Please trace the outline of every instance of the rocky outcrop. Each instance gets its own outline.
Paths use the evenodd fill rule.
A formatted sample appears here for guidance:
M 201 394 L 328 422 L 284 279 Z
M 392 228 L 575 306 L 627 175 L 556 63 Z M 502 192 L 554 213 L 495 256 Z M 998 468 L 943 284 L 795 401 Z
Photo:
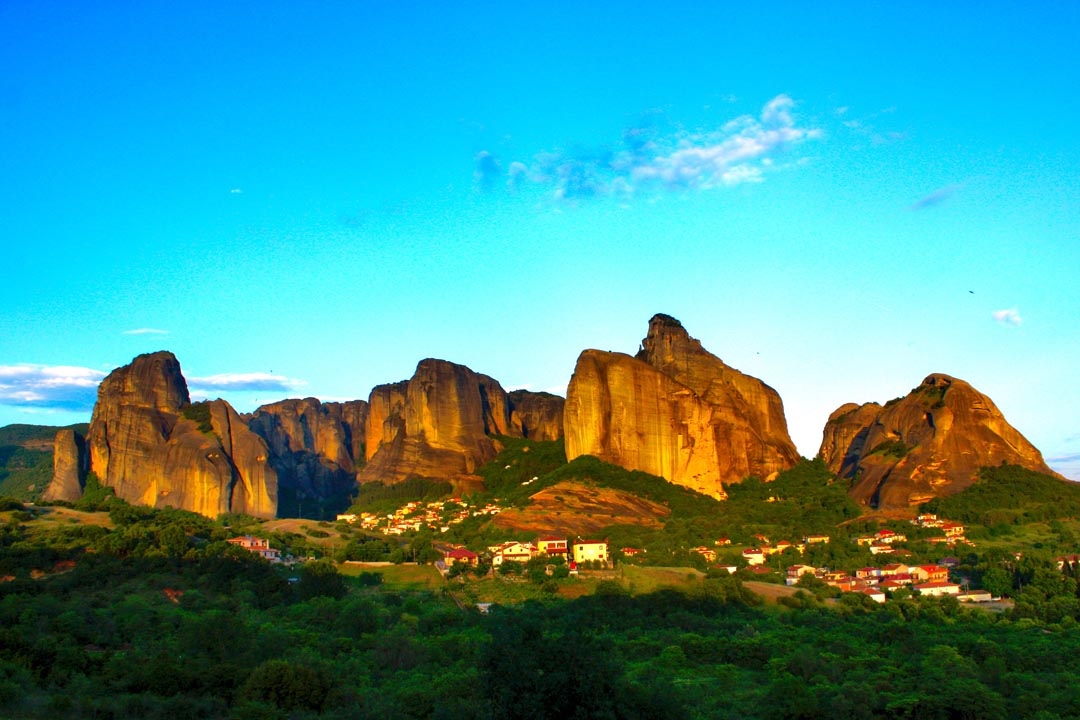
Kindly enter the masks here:
M 365 457 L 369 462 L 383 443 L 391 444 L 404 427 L 404 408 L 408 381 L 376 386 L 370 393 L 368 403 L 369 407 L 366 428 Z
M 534 440 L 545 441 L 557 440 L 563 436 L 563 418 L 566 399 L 549 393 L 515 390 L 508 394 L 510 409 L 510 435 Z
M 623 467 L 648 472 L 714 497 L 725 497 L 723 484 L 739 481 L 748 476 L 767 478 L 797 462 L 798 454 L 788 434 L 782 403 L 777 392 L 757 379 L 740 373 L 703 349 L 673 317 L 658 314 L 651 319 L 648 333 L 637 356 L 587 349 L 579 357 L 565 403 L 564 426 L 568 461 L 586 453 Z
M 1007 422 L 993 402 L 966 382 L 943 374 L 931 374 L 906 396 L 884 404 L 844 405 L 832 413 L 824 429 L 820 455 L 835 473 L 852 481 L 850 493 L 858 502 L 878 508 L 904 508 L 924 502 L 932 497 L 959 492 L 976 481 L 979 468 L 1009 463 L 1056 476 L 1044 462 L 1040 452 Z
M 241 512 L 261 517 L 274 517 L 277 509 L 277 477 L 269 462 L 269 450 L 261 438 L 251 431 L 231 406 L 221 399 L 192 406 L 178 360 L 169 352 L 160 352 L 136 357 L 130 365 L 115 370 L 101 383 L 87 437 L 88 471 L 94 473 L 102 484 L 113 488 L 118 497 L 133 503 L 159 507 L 172 506 L 214 517 L 223 512 Z M 57 453 L 53 481 L 46 492 L 71 494 L 70 452 Z
M 510 413 L 507 395 L 497 381 L 475 372 L 464 366 L 436 359 L 426 359 L 419 363 L 413 376 L 408 382 L 376 387 L 371 393 L 368 435 L 368 451 L 375 447 L 359 477 L 361 482 L 378 481 L 393 483 L 412 477 L 449 480 L 472 474 L 478 466 L 494 458 L 498 450 L 492 436 L 509 434 Z
M 249 420 L 249 428 L 267 442 L 270 452 L 270 462 L 278 476 L 279 512 L 282 516 L 300 515 L 306 502 L 310 511 L 320 515 L 341 512 L 346 508 L 355 489 L 357 467 L 364 464 L 368 403 L 363 401 L 340 403 L 323 403 L 313 397 L 299 400 L 286 400 L 258 408 Z
M 261 516 L 328 516 L 347 507 L 359 481 L 396 482 L 412 476 L 452 481 L 465 488 L 476 468 L 496 456 L 498 435 L 552 440 L 561 436 L 562 399 L 550 394 L 519 392 L 510 397 L 496 380 L 455 364 L 438 360 L 422 360 L 410 381 L 374 387 L 368 402 L 323 403 L 314 398 L 287 400 L 261 407 L 249 416 L 240 416 L 223 400 L 192 404 L 178 360 L 168 351 L 136 357 L 131 364 L 112 372 L 101 384 L 86 440 L 73 433 L 59 435 L 52 482 L 46 492 L 50 499 L 77 499 L 91 471 L 120 497 L 134 503 L 155 506 L 171 505 L 213 516 L 229 511 Z
M 54 477 L 42 494 L 42 499 L 49 502 L 59 500 L 73 502 L 82 496 L 89 460 L 85 438 L 69 427 L 58 431 L 54 444 Z

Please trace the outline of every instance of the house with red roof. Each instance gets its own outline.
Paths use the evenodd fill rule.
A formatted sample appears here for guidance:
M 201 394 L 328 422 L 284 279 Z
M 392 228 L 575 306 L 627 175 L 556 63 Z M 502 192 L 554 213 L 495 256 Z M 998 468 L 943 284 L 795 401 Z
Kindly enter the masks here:
M 499 566 L 506 561 L 512 561 L 521 563 L 525 563 L 534 557 L 539 554 L 537 547 L 531 543 L 527 543 L 511 541 L 488 548 L 492 553 L 492 562 L 493 566 Z
M 479 556 L 475 553 L 463 547 L 459 547 L 448 551 L 444 555 L 445 562 L 448 566 L 452 566 L 456 564 L 463 564 L 472 567 L 478 566 L 479 562 Z
M 929 596 L 958 595 L 961 589 L 959 585 L 951 582 L 935 581 L 937 582 L 927 582 L 913 586 L 922 595 Z
M 279 550 L 270 547 L 269 540 L 264 538 L 260 538 L 249 535 L 245 535 L 228 539 L 227 542 L 233 545 L 258 555 L 272 563 L 281 563 L 281 554 Z
M 755 566 L 764 564 L 765 560 L 765 552 L 759 548 L 748 548 L 742 551 L 742 556 L 749 566 Z
M 692 551 L 704 557 L 707 562 L 715 562 L 717 557 L 716 551 L 706 546 L 700 546 L 692 550 Z
M 798 583 L 799 579 L 805 575 L 816 575 L 817 568 L 807 565 L 800 564 L 789 566 L 786 570 L 785 584 L 790 586 Z
M 561 555 L 565 557 L 569 555 L 569 545 L 567 537 L 551 536 L 543 536 L 538 539 L 536 544 L 539 552 L 549 555 Z
M 909 571 L 912 577 L 917 582 L 948 581 L 948 569 L 937 565 L 922 565 L 911 567 Z
M 874 602 L 883 603 L 885 602 L 886 598 L 885 594 L 878 588 L 870 587 L 862 590 L 861 593 L 871 598 Z

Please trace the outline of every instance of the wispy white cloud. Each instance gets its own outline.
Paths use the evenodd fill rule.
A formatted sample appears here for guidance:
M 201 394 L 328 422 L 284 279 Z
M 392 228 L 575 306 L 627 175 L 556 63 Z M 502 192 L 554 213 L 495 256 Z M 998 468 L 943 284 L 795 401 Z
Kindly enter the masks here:
M 122 332 L 122 334 L 127 335 L 166 335 L 170 334 L 170 331 L 161 329 L 151 328 L 140 328 L 136 329 L 128 330 Z
M 926 195 L 919 199 L 909 206 L 909 209 L 915 211 L 927 209 L 937 206 L 947 201 L 961 189 L 963 185 L 953 184 L 939 188 Z
M 190 390 L 203 392 L 220 391 L 290 391 L 306 385 L 305 381 L 267 373 L 225 373 L 208 376 L 187 378 L 187 382 Z
M 994 320 L 1001 324 L 1014 327 L 1021 325 L 1023 320 L 1016 308 L 997 310 L 991 314 Z
M 762 182 L 768 174 L 794 165 L 773 162 L 804 142 L 822 137 L 822 130 L 800 124 L 795 114 L 796 102 L 782 93 L 766 103 L 758 116 L 745 115 L 734 118 L 713 130 L 693 132 L 681 131 L 661 133 L 653 122 L 626 129 L 620 140 L 608 147 L 565 150 L 540 153 L 529 163 L 514 161 L 509 165 L 507 185 L 515 189 L 527 183 L 550 188 L 553 197 L 562 200 L 575 200 L 594 197 L 629 197 L 643 192 L 659 190 L 699 190 Z M 489 153 L 481 153 L 477 158 L 476 180 L 493 187 L 495 178 L 501 177 L 502 169 Z
M 840 124 L 844 128 L 855 135 L 870 141 L 871 145 L 877 146 L 885 145 L 904 140 L 907 136 L 905 132 L 880 128 L 881 117 L 891 115 L 896 112 L 896 107 L 888 107 L 858 118 L 843 119 Z M 836 109 L 834 113 L 838 119 L 849 117 L 850 108 L 846 105 Z
M 1053 469 L 1064 476 L 1071 479 L 1080 481 L 1080 452 L 1070 452 L 1046 458 L 1047 464 Z
M 243 192 L 244 191 L 240 188 L 234 188 L 229 191 L 231 195 L 232 194 L 242 194 Z
M 98 370 L 74 366 L 50 366 L 35 364 L 0 366 L 0 405 L 28 408 L 75 411 L 91 411 L 96 397 L 96 388 L 107 373 Z

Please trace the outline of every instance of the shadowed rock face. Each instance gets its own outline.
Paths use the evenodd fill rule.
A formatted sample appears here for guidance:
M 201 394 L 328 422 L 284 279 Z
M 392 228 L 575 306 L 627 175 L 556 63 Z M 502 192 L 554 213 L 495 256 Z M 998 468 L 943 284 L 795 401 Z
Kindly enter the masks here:
M 298 515 L 306 502 L 310 512 L 335 513 L 345 509 L 355 488 L 357 464 L 363 466 L 368 402 L 324 403 L 314 398 L 286 400 L 258 408 L 249 420 L 249 427 L 267 442 L 270 452 L 270 462 L 277 474 L 279 486 L 279 513 L 285 516 Z
M 642 470 L 715 497 L 724 497 L 723 483 L 737 482 L 750 475 L 767 478 L 797 462 L 798 454 L 788 434 L 781 400 L 774 390 L 757 379 L 738 372 L 702 348 L 674 318 L 657 314 L 650 322 L 648 333 L 637 356 L 586 349 L 580 356 L 568 389 L 564 418 L 568 461 L 586 453 L 630 469 Z
M 183 417 L 183 410 L 190 405 L 187 387 L 176 358 L 166 351 L 136 357 L 131 364 L 113 371 L 100 385 L 86 443 L 89 460 L 87 470 L 95 473 L 103 485 L 112 487 L 118 496 L 132 503 L 161 507 L 169 505 L 214 517 L 223 512 L 241 512 L 261 517 L 274 517 L 277 507 L 277 476 L 268 461 L 268 447 L 223 399 L 207 404 L 209 427 L 200 429 L 200 423 Z M 66 448 L 55 455 L 54 479 L 46 493 L 73 495 L 70 445 L 65 441 Z
M 979 468 L 1004 463 L 1015 464 L 1050 475 L 1056 475 L 1044 462 L 1040 452 L 1006 421 L 992 401 L 964 381 L 942 374 L 931 374 L 907 396 L 881 406 L 871 402 L 864 405 L 846 404 L 833 412 L 825 426 L 820 454 L 832 471 L 853 481 L 850 493 L 860 503 L 882 508 L 899 508 L 918 504 L 936 496 L 957 493 L 976 481 Z
M 539 393 L 516 389 L 508 394 L 511 409 L 510 424 L 510 435 L 534 440 L 547 441 L 557 440 L 563 436 L 563 419 L 565 399 L 549 393 Z

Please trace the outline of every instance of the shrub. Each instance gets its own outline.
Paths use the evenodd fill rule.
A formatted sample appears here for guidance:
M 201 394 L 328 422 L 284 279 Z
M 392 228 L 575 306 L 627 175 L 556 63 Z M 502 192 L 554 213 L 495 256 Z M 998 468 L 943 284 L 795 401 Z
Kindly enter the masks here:
M 213 428 L 211 418 L 211 412 L 209 402 L 205 402 L 192 403 L 184 407 L 181 414 L 185 418 L 193 421 L 197 423 L 197 429 L 202 433 L 208 435 L 213 434 Z

